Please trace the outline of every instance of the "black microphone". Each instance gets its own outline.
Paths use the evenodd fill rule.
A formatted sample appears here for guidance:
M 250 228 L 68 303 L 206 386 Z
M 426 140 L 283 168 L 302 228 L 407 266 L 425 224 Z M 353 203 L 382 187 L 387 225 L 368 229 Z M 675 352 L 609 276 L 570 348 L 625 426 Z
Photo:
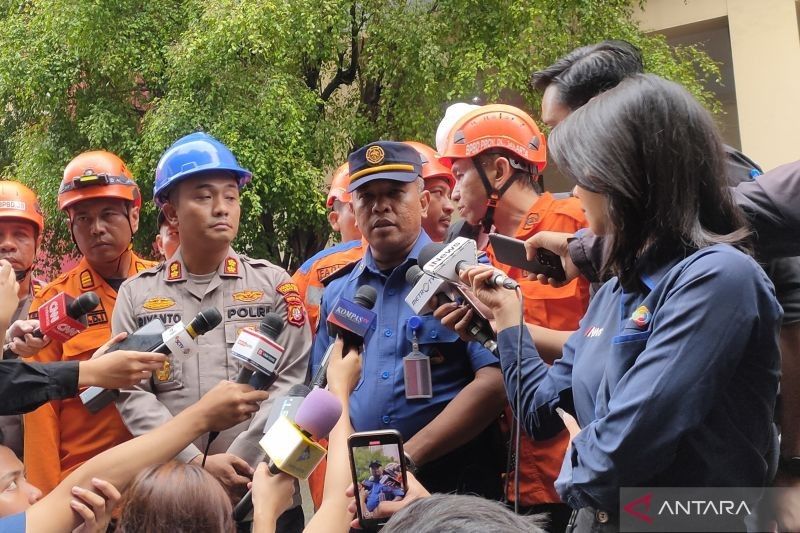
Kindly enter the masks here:
M 235 382 L 242 384 L 249 383 L 256 389 L 266 390 L 277 380 L 278 375 L 275 371 L 276 364 L 284 352 L 284 348 L 275 342 L 284 327 L 284 322 L 281 316 L 271 311 L 260 322 L 258 331 L 247 329 L 242 330 L 231 350 L 232 356 L 244 363 Z
M 458 237 L 448 244 L 438 243 L 430 243 L 422 248 L 418 256 L 418 264 L 422 265 L 424 271 L 434 276 L 446 279 L 455 283 L 460 283 L 459 275 L 466 268 L 477 265 L 477 245 L 474 240 Z M 485 282 L 487 286 L 495 288 L 501 287 L 512 290 L 516 289 L 519 285 L 516 281 L 508 277 L 500 271 L 496 271 L 494 275 Z
M 496 354 L 497 350 L 496 335 L 490 323 L 475 305 L 465 292 L 456 286 L 451 286 L 473 310 L 473 315 L 467 327 L 468 333 L 485 347 Z M 446 290 L 442 289 L 437 291 L 428 291 L 432 294 L 427 295 L 429 302 L 418 302 L 411 307 L 417 312 L 414 306 L 423 307 L 431 304 L 430 302 L 435 302 L 435 306 L 440 306 L 449 303 L 455 302 L 452 293 Z M 427 275 L 419 266 L 415 265 L 409 268 L 406 275 L 406 279 L 408 283 L 414 286 L 423 281 Z M 416 293 L 412 290 L 408 297 L 412 296 Z
M 136 349 L 138 351 L 153 352 L 167 355 L 171 353 L 179 353 L 186 347 L 189 342 L 213 329 L 222 322 L 222 316 L 216 308 L 209 308 L 198 313 L 190 323 L 183 328 L 180 322 L 176 324 L 162 334 L 161 340 L 157 340 L 152 347 Z M 115 400 L 119 395 L 119 391 L 115 389 L 108 389 L 94 386 L 88 388 L 80 394 L 82 402 L 90 412 L 96 413 Z M 108 348 L 108 353 L 125 347 L 126 339 Z M 141 330 L 147 328 L 146 324 Z
M 343 355 L 351 349 L 361 350 L 365 336 L 376 316 L 371 310 L 374 306 L 377 298 L 377 291 L 372 287 L 364 285 L 358 288 L 352 302 L 343 297 L 339 298 L 328 315 L 327 320 L 328 333 L 331 338 L 340 337 L 344 340 Z M 329 358 L 333 347 L 332 342 L 324 354 L 320 367 L 312 380 L 313 387 L 324 388 L 327 383 L 326 375 Z

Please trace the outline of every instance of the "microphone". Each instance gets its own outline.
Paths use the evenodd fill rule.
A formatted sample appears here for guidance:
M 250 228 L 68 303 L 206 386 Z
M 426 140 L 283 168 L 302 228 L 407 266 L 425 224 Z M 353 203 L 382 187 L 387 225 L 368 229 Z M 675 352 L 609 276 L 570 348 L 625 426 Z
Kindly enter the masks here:
M 364 285 L 358 288 L 352 302 L 343 297 L 338 299 L 327 317 L 328 335 L 333 338 L 340 337 L 344 340 L 343 354 L 352 349 L 361 350 L 365 336 L 376 317 L 375 313 L 371 311 L 377 299 L 377 291 L 372 287 Z M 315 387 L 324 388 L 327 383 L 326 373 L 329 359 L 333 344 L 331 344 L 326 351 L 319 369 L 311 382 Z
M 222 317 L 218 310 L 214 308 L 208 308 L 197 314 L 187 326 L 180 321 L 162 333 L 160 340 L 156 339 L 150 347 L 137 346 L 137 351 L 152 352 L 164 354 L 189 355 L 196 349 L 195 338 L 208 332 L 221 323 Z M 93 386 L 88 388 L 79 395 L 83 403 L 91 413 L 95 414 L 112 402 L 119 396 L 119 391 L 115 389 L 105 389 L 101 387 Z M 108 352 L 126 348 L 126 342 L 129 338 L 152 334 L 147 324 L 119 343 L 109 347 Z
M 283 329 L 284 322 L 281 316 L 273 312 L 266 314 L 259 325 L 259 330 L 243 329 L 232 348 L 232 356 L 244 364 L 238 375 L 236 382 L 242 384 L 249 383 L 258 389 L 266 390 L 276 381 L 278 376 L 275 371 L 276 363 L 283 356 L 284 348 L 275 342 L 276 339 Z M 252 378 L 259 383 L 250 383 Z
M 264 427 L 265 434 L 282 415 L 293 421 L 304 399 L 305 399 L 313 389 L 303 384 L 292 385 L 286 396 L 279 397 L 273 403 L 267 420 Z
M 298 479 L 307 479 L 325 456 L 326 450 L 316 441 L 328 435 L 338 421 L 342 413 L 342 406 L 338 398 L 325 389 L 315 388 L 301 401 L 293 422 L 288 416 L 282 415 L 273 423 L 259 443 L 269 459 L 268 466 L 273 475 L 284 472 Z M 237 522 L 243 521 L 252 511 L 252 492 L 248 491 L 234 509 L 233 516 Z
M 473 316 L 467 326 L 468 333 L 483 346 L 497 355 L 497 348 L 496 335 L 489 321 L 474 304 L 467 294 L 457 286 L 453 286 L 448 282 L 439 278 L 434 278 L 424 272 L 419 266 L 415 265 L 409 268 L 406 275 L 406 281 L 415 286 L 406 298 L 407 302 L 417 314 L 427 314 L 423 309 L 432 308 L 427 313 L 432 312 L 436 307 L 449 303 L 455 302 L 459 295 L 467 302 L 474 311 Z M 445 285 L 437 290 L 431 289 L 424 293 L 417 290 L 417 285 L 430 283 L 432 287 L 435 280 Z M 409 301 L 416 294 L 416 302 Z M 423 302 L 417 301 L 422 298 Z
M 458 237 L 448 244 L 438 243 L 431 243 L 422 248 L 418 257 L 418 263 L 423 265 L 423 270 L 433 276 L 442 278 L 455 283 L 460 283 L 459 274 L 466 268 L 477 264 L 477 243 L 473 240 L 462 237 Z M 489 287 L 497 288 L 501 287 L 511 290 L 518 288 L 518 283 L 498 270 L 486 283 Z
M 451 302 L 455 300 L 454 290 L 449 282 L 441 278 L 438 278 L 425 273 L 419 266 L 413 265 L 408 270 L 405 277 L 408 284 L 413 287 L 405 299 L 406 303 L 411 307 L 415 314 L 421 315 L 430 314 L 443 303 Z
M 100 302 L 99 298 L 96 293 L 89 291 L 75 298 L 64 293 L 60 293 L 43 303 L 38 310 L 40 326 L 32 332 L 32 336 L 40 338 L 46 335 L 51 338 L 63 343 L 76 336 L 88 326 L 85 315 L 96 307 Z

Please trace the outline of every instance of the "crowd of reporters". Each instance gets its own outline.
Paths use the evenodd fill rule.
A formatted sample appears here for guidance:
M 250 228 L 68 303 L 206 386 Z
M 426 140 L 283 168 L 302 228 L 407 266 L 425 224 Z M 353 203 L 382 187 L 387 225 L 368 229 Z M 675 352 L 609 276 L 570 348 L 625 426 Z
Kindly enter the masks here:
M 64 204 L 73 237 L 92 270 L 76 270 L 80 293 L 100 287 L 107 316 L 101 347 L 82 344 L 80 357 L 36 360 L 35 353 L 59 349 L 93 323 L 68 312 L 74 295 L 56 294 L 52 284 L 34 302 L 36 320 L 13 321 L 23 292 L 19 266 L 0 260 L 0 320 L 7 350 L 32 359 L 0 363 L 0 416 L 35 412 L 25 432 L 52 425 L 18 452 L 0 446 L 0 531 L 344 531 L 360 527 L 347 439 L 355 431 L 396 428 L 405 437 L 408 470 L 404 499 L 380 503 L 386 531 L 586 531 L 618 527 L 619 489 L 631 486 L 765 487 L 773 483 L 790 488 L 774 509 L 761 508 L 786 531 L 800 526 L 792 501 L 799 498 L 796 311 L 800 293 L 795 259 L 777 263 L 800 253 L 800 167 L 797 161 L 759 175 L 758 165 L 722 144 L 710 115 L 682 86 L 642 72 L 639 52 L 622 41 L 582 48 L 533 77 L 536 87 L 544 91 L 542 120 L 554 128 L 547 142 L 529 115 L 510 106 L 461 104 L 449 109 L 437 134 L 437 153 L 419 143 L 372 142 L 352 153 L 327 202 L 333 228 L 350 240 L 313 258 L 292 278 L 276 266 L 235 254 L 230 245 L 238 230 L 238 192 L 251 178 L 228 151 L 230 161 L 179 165 L 194 144 L 228 150 L 205 133 L 182 138 L 166 151 L 156 172 L 155 199 L 160 209 L 160 243 L 180 238 L 157 266 L 138 259 L 127 245 L 138 226 L 140 198 L 133 179 L 122 171 L 104 175 L 105 193 L 119 186 L 122 210 L 95 214 Z M 312 475 L 316 512 L 304 525 L 296 479 L 287 474 L 268 430 L 302 381 L 326 390 L 337 409 L 328 427 L 303 433 L 316 444 L 327 436 L 327 462 Z M 156 335 L 165 347 L 145 352 L 125 348 L 127 338 L 175 304 L 184 316 L 209 302 L 225 323 L 206 338 L 178 318 Z M 500 263 L 485 240 L 491 231 L 526 240 L 529 261 L 540 248 L 556 254 L 565 277 L 557 279 Z M 116 391 L 102 407 L 103 427 L 117 432 L 100 445 L 63 429 L 65 425 L 93 424 L 86 402 L 74 397 L 89 386 Z M 548 157 L 575 183 L 574 198 L 556 199 L 544 191 L 541 174 Z M 113 228 L 114 216 L 125 230 L 117 254 L 87 253 L 87 237 Z M 430 383 L 411 393 L 404 360 L 411 347 L 426 357 Z M 71 194 L 83 201 L 99 173 L 66 174 L 59 201 Z M 413 304 L 409 300 L 411 268 L 419 283 L 438 282 L 436 298 Z M 38 475 L 52 482 L 44 492 L 27 481 L 32 457 L 48 457 Z M 452 211 L 450 192 L 465 222 L 459 235 L 445 235 Z M 364 330 L 332 318 L 339 312 L 362 313 Z M 60 344 L 52 321 L 78 328 Z M 86 280 L 83 272 L 100 272 L 93 264 L 117 264 L 98 279 Z M 211 220 L 206 232 L 194 236 L 179 230 Z M 522 144 L 493 124 L 526 132 Z M 74 402 L 69 417 L 60 422 L 62 399 Z M 268 327 L 268 317 L 277 316 L 280 327 Z

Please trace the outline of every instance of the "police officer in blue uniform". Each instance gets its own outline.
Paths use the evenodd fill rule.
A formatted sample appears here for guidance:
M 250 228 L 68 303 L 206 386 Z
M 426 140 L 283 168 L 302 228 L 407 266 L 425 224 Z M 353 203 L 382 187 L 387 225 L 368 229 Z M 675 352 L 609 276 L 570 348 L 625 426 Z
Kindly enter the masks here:
M 365 339 L 362 377 L 351 396 L 350 413 L 356 431 L 395 429 L 402 433 L 406 453 L 413 467 L 417 467 L 420 479 L 431 492 L 469 491 L 499 498 L 504 455 L 495 442 L 494 423 L 502 411 L 505 400 L 501 375 L 496 357 L 477 343 L 463 341 L 432 316 L 415 318 L 408 327 L 414 313 L 403 299 L 411 290 L 405 279 L 407 269 L 416 264 L 419 251 L 432 240 L 420 227 L 428 202 L 428 195 L 421 177 L 421 161 L 418 152 L 409 146 L 394 142 L 373 142 L 354 152 L 349 156 L 350 184 L 357 223 L 369 245 L 364 258 L 327 285 L 323 295 L 320 317 L 325 318 L 340 297 L 351 299 L 362 284 L 372 286 L 378 293 L 375 309 L 378 317 Z M 403 369 L 403 360 L 415 347 L 430 360 L 432 394 L 427 398 L 408 398 Z M 321 319 L 312 354 L 312 373 L 316 373 L 326 349 L 331 342 L 325 320 Z

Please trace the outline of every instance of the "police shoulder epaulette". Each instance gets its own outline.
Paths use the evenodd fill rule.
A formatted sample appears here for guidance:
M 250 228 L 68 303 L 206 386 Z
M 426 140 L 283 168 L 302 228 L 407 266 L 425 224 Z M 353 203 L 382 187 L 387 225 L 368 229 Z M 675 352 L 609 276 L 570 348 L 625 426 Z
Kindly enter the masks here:
M 240 254 L 239 258 L 242 262 L 255 267 L 267 267 L 280 268 L 280 267 L 269 261 L 265 259 L 252 258 L 248 256 Z
M 320 281 L 324 287 L 327 287 L 331 282 L 344 276 L 348 274 L 353 271 L 356 266 L 361 262 L 361 260 L 357 260 L 347 264 L 341 268 L 333 272 L 329 275 L 323 279 L 320 279 Z
M 131 279 L 135 277 L 140 277 L 138 276 L 144 277 L 151 276 L 163 270 L 166 262 L 161 262 L 157 263 L 153 266 L 137 272 L 134 276 L 131 276 Z

